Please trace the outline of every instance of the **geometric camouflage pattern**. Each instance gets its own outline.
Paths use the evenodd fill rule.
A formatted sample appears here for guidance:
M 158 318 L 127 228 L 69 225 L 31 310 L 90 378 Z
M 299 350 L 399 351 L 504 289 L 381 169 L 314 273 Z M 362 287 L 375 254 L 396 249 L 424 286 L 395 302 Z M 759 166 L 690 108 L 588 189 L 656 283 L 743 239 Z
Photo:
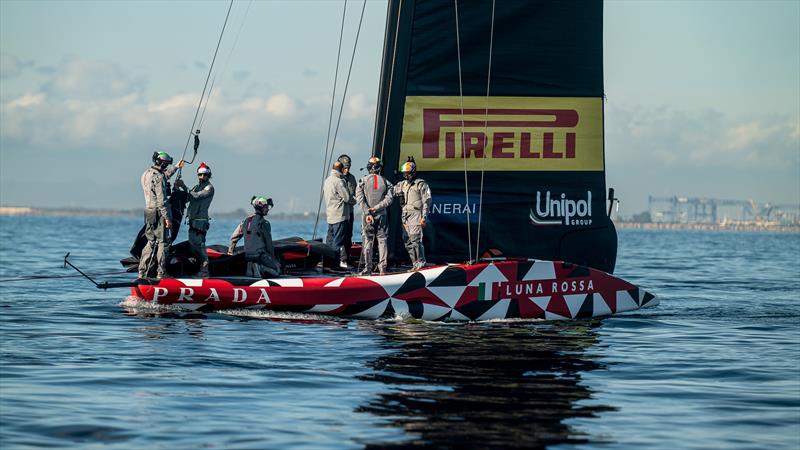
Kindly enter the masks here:
M 476 264 L 446 265 L 427 268 L 418 271 L 375 276 L 317 277 L 258 279 L 241 277 L 194 279 L 162 279 L 156 284 L 141 284 L 133 289 L 134 296 L 163 305 L 178 305 L 182 308 L 203 311 L 243 308 L 278 310 L 374 319 L 385 315 L 406 314 L 414 318 L 433 321 L 470 321 L 514 318 L 564 320 L 603 316 L 657 305 L 658 301 L 654 296 L 623 280 L 601 271 L 568 263 L 526 259 L 497 259 Z

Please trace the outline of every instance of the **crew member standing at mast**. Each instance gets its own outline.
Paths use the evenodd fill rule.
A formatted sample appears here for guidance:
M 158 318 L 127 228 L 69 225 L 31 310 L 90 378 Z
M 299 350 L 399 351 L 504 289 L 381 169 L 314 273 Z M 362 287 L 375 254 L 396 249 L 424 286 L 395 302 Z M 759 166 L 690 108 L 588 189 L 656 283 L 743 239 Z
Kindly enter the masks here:
M 214 186 L 209 182 L 212 175 L 210 167 L 202 161 L 197 170 L 198 184 L 188 191 L 189 203 L 187 210 L 188 238 L 190 244 L 192 248 L 200 257 L 201 265 L 198 275 L 204 278 L 209 276 L 208 263 L 208 257 L 206 251 L 206 235 L 210 225 L 208 211 L 214 196 Z M 182 180 L 178 180 L 175 185 L 186 187 Z
M 157 266 L 157 278 L 162 278 L 166 276 L 166 270 L 168 243 L 169 235 L 168 231 L 172 226 L 170 209 L 168 203 L 168 192 L 167 181 L 180 168 L 184 167 L 185 161 L 181 159 L 176 166 L 171 166 L 173 159 L 168 153 L 156 151 L 152 155 L 153 165 L 143 173 L 141 180 L 145 201 L 145 235 L 147 243 L 142 251 L 139 263 L 138 278 L 147 278 L 155 257 Z
M 424 180 L 417 178 L 415 161 L 410 157 L 408 161 L 403 164 L 400 169 L 404 179 L 394 187 L 394 196 L 401 198 L 402 210 L 402 219 L 404 243 L 412 263 L 412 270 L 419 270 L 426 265 L 423 243 L 423 229 L 427 224 L 427 217 L 431 206 L 432 200 L 430 189 L 428 185 Z
M 354 175 L 350 173 L 351 163 L 351 159 L 347 154 L 343 154 L 337 159 L 342 165 L 342 172 L 345 183 L 352 197 L 355 198 L 357 185 L 357 181 Z M 354 208 L 349 204 L 349 214 L 346 216 L 347 218 L 344 232 L 345 234 L 344 246 L 346 254 L 349 256 L 352 245 L 352 237 L 354 226 Z
M 373 242 L 377 237 L 379 260 L 378 268 L 380 274 L 384 275 L 387 265 L 387 230 L 388 224 L 387 209 L 393 201 L 392 191 L 393 187 L 380 173 L 382 168 L 381 160 L 374 156 L 368 160 L 367 168 L 370 173 L 359 181 L 356 191 L 357 202 L 363 213 L 362 230 L 362 236 L 363 246 L 362 255 L 365 265 L 362 274 L 370 274 L 373 270 Z
M 348 188 L 344 179 L 343 166 L 339 160 L 334 162 L 330 175 L 325 179 L 323 192 L 326 202 L 326 220 L 328 224 L 328 230 L 326 242 L 329 245 L 335 247 L 339 255 L 340 267 L 344 269 L 348 269 L 347 260 L 347 255 L 345 247 L 345 234 L 347 225 L 353 205 L 357 202 Z

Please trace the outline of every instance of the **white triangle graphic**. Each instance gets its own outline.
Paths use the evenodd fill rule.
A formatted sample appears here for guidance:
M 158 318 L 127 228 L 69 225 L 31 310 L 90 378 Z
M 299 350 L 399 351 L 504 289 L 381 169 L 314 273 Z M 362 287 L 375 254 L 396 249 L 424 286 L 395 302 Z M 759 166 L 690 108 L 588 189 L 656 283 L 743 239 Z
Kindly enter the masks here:
M 341 304 L 317 304 L 319 305 L 315 305 L 310 309 L 306 311 L 308 312 L 314 312 L 323 313 L 332 311 L 342 306 Z
M 448 266 L 443 266 L 434 267 L 418 271 L 424 276 L 426 281 L 426 286 L 442 274 L 446 270 Z
M 386 310 L 388 306 L 389 300 L 387 299 L 366 310 L 356 314 L 353 314 L 353 317 L 375 319 L 381 316 Z
M 616 313 L 627 311 L 635 310 L 639 308 L 639 307 L 634 300 L 627 291 L 617 291 L 616 296 L 616 302 L 617 300 L 616 309 Z
M 426 288 L 452 308 L 458 301 L 462 295 L 466 288 L 466 286 L 453 286 L 431 287 L 430 286 Z
M 490 264 L 481 271 L 467 286 L 477 287 L 481 283 L 492 283 L 499 282 L 508 281 L 506 277 L 502 273 L 494 264 Z M 487 294 L 489 291 L 490 287 L 487 285 Z
M 506 318 L 510 302 L 509 298 L 508 299 L 500 300 L 488 310 L 477 319 L 479 320 L 502 319 Z
M 391 304 L 397 316 L 410 316 L 409 310 L 407 302 L 399 299 L 391 298 Z
M 556 278 L 554 263 L 551 261 L 547 261 L 535 260 L 533 265 L 523 279 L 524 281 L 535 280 L 548 280 Z
M 568 320 L 571 318 L 567 317 L 564 317 L 560 315 L 546 311 L 545 312 L 545 319 L 548 320 Z
M 459 321 L 469 321 L 472 319 L 470 319 L 459 312 L 457 310 L 453 309 L 450 316 L 450 320 Z
M 359 278 L 372 281 L 378 284 L 384 288 L 388 296 L 393 296 L 413 273 L 414 272 L 406 272 L 406 273 L 378 276 L 369 276 L 359 277 Z
M 344 278 L 338 278 L 324 285 L 326 286 L 323 287 L 340 287 L 343 282 L 346 279 Z
M 580 309 L 586 297 L 586 294 L 574 294 L 570 295 L 564 295 L 564 297 L 572 318 L 575 318 Z
M 612 314 L 612 312 L 610 308 L 603 298 L 600 293 L 593 293 L 593 317 L 603 316 Z
M 446 314 L 451 311 L 451 308 L 442 307 L 440 306 L 427 304 L 423 303 L 423 312 L 422 319 L 430 321 L 438 319 Z
M 530 300 L 534 302 L 538 307 L 544 311 L 546 311 L 551 298 L 550 296 L 546 296 L 544 297 L 530 297 Z

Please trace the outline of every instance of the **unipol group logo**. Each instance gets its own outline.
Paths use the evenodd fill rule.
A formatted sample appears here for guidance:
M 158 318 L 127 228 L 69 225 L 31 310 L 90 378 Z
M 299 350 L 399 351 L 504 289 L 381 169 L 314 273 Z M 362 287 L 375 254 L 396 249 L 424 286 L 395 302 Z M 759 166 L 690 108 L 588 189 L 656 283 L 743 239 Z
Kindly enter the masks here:
M 564 193 L 557 195 L 551 195 L 551 191 L 547 190 L 543 195 L 541 191 L 536 192 L 536 202 L 535 209 L 531 209 L 529 216 L 531 221 L 534 226 L 544 226 L 575 225 L 579 226 L 592 224 L 592 192 L 587 190 L 585 199 L 574 199 L 570 198 Z
M 414 156 L 420 171 L 456 171 L 471 170 L 506 171 L 580 171 L 603 170 L 603 145 L 602 100 L 598 98 L 566 98 L 474 97 L 460 97 L 423 97 L 412 96 L 406 98 L 401 154 Z

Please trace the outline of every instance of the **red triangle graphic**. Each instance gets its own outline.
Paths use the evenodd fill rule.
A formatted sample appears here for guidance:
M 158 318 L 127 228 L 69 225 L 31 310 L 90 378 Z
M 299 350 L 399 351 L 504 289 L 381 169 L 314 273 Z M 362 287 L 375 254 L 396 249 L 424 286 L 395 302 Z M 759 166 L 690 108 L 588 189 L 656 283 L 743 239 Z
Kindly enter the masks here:
M 537 305 L 531 300 L 525 297 L 521 297 L 518 301 L 520 316 L 521 318 L 532 319 L 545 319 L 545 312 Z
M 572 316 L 565 300 L 562 295 L 553 295 L 547 307 L 547 311 L 567 318 L 572 318 Z

